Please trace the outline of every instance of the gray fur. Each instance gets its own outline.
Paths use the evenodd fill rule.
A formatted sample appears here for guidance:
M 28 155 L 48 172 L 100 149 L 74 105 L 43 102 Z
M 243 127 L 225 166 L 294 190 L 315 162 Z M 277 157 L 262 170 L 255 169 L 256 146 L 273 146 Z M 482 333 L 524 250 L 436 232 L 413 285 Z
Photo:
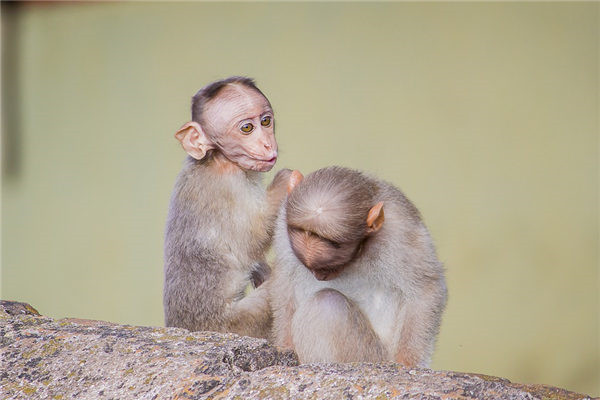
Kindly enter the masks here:
M 309 175 L 298 184 L 288 199 L 293 198 L 293 203 L 282 207 L 275 227 L 274 246 L 276 254 L 276 265 L 271 286 L 271 300 L 274 321 L 273 337 L 276 345 L 297 349 L 301 361 L 349 361 L 335 354 L 361 354 L 350 361 L 397 361 L 409 366 L 428 366 L 433 351 L 447 297 L 443 266 L 438 260 L 432 240 L 416 208 L 401 191 L 390 184 L 353 170 L 337 167 L 328 167 Z M 384 204 L 385 220 L 380 230 L 365 240 L 359 253 L 336 278 L 328 281 L 318 281 L 298 259 L 292 250 L 287 231 L 288 213 L 293 212 L 294 224 L 301 224 L 305 221 L 318 232 L 326 232 L 330 236 L 342 238 L 354 236 L 347 224 L 337 224 L 347 214 L 353 221 L 356 208 L 360 209 L 361 218 L 366 218 L 368 208 L 382 200 Z M 312 306 L 318 293 L 326 289 L 336 290 L 361 312 L 354 312 L 351 307 L 346 307 L 348 314 L 339 326 L 318 324 L 322 320 L 323 310 Z M 353 196 L 342 196 L 349 186 L 353 191 L 362 190 L 371 197 L 366 207 L 363 199 L 354 202 Z M 324 340 L 333 344 L 331 351 L 311 351 L 311 340 L 316 350 Z M 302 312 L 304 319 L 299 323 L 295 315 L 296 311 Z M 296 348 L 294 339 L 302 337 L 300 349 Z M 321 208 L 322 215 L 314 216 L 314 207 Z M 355 222 L 355 230 L 362 231 L 365 227 Z M 347 321 L 358 321 L 353 329 Z M 375 334 L 381 342 L 372 340 Z
M 164 264 L 164 308 L 166 325 L 185 328 L 192 331 L 205 330 L 237 333 L 251 336 L 266 337 L 270 324 L 270 316 L 266 295 L 266 288 L 261 286 L 246 296 L 245 291 L 255 268 L 259 267 L 259 274 L 266 274 L 263 264 L 265 252 L 270 243 L 274 215 L 270 215 L 265 189 L 261 183 L 260 173 L 242 170 L 234 174 L 218 174 L 212 167 L 210 158 L 199 161 L 188 157 L 175 185 L 170 204 L 165 233 Z

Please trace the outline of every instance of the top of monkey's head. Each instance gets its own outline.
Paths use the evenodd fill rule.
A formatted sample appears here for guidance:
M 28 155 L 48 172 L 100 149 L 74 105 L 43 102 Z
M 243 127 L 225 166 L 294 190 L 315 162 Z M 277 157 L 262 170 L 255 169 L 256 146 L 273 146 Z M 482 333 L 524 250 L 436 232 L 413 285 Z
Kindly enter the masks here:
M 207 123 L 205 114 L 207 110 L 207 105 L 212 101 L 220 97 L 221 97 L 225 100 L 236 96 L 234 95 L 224 93 L 224 96 L 220 96 L 221 92 L 228 88 L 232 88 L 237 87 L 260 95 L 268 107 L 272 111 L 271 105 L 268 99 L 256 85 L 255 81 L 252 78 L 239 76 L 233 76 L 231 77 L 216 81 L 209 84 L 198 91 L 192 98 L 191 110 L 192 116 L 192 120 L 203 125 Z
M 372 206 L 374 195 L 378 190 L 376 183 L 362 173 L 346 168 L 336 166 L 320 169 L 308 175 L 300 181 L 289 194 L 287 205 L 287 214 L 288 224 L 299 225 L 307 229 L 311 229 L 333 240 L 339 241 L 348 240 L 356 240 L 364 236 L 367 229 L 366 217 Z
M 289 193 L 286 208 L 287 223 L 292 249 L 301 262 L 320 280 L 332 279 L 355 257 L 363 241 L 380 228 L 383 222 L 383 203 L 375 201 L 379 190 L 376 181 L 357 171 L 340 167 L 328 167 L 311 173 L 305 178 L 300 177 L 288 189 Z
M 253 80 L 249 78 L 235 76 L 211 83 L 198 91 L 192 98 L 192 121 L 184 125 L 175 135 L 185 149 L 193 158 L 202 159 L 216 151 L 220 152 L 229 160 L 243 169 L 265 172 L 273 167 L 277 158 L 277 145 L 274 135 L 274 114 L 270 103 L 266 97 L 257 87 Z

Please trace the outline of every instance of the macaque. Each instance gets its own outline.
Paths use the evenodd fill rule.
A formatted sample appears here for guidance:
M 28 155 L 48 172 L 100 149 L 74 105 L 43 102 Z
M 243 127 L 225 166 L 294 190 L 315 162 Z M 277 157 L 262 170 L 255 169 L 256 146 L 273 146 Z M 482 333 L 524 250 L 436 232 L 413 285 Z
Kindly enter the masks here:
M 279 206 L 285 194 L 290 170 L 280 170 L 266 191 L 261 182 L 261 173 L 268 171 L 274 166 L 278 156 L 278 149 L 274 134 L 274 116 L 271 104 L 250 78 L 232 77 L 207 85 L 192 98 L 192 121 L 185 124 L 174 134 L 189 155 L 177 179 L 171 199 L 166 225 L 164 255 L 164 296 L 163 300 L 166 326 L 182 327 L 192 331 L 205 330 L 228 332 L 257 337 L 266 337 L 270 330 L 271 316 L 266 289 L 261 283 L 269 276 L 270 269 L 265 260 L 265 253 L 271 242 L 273 227 Z M 250 282 L 257 289 L 245 294 Z
M 447 296 L 443 267 L 437 258 L 432 240 L 415 206 L 396 187 L 356 171 L 340 167 L 330 167 L 316 171 L 305 178 L 295 170 L 289 180 L 287 201 L 282 205 L 275 229 L 273 246 L 277 255 L 270 288 L 270 299 L 273 312 L 273 338 L 276 345 L 295 350 L 301 362 L 369 362 L 394 361 L 409 367 L 425 367 L 429 365 Z

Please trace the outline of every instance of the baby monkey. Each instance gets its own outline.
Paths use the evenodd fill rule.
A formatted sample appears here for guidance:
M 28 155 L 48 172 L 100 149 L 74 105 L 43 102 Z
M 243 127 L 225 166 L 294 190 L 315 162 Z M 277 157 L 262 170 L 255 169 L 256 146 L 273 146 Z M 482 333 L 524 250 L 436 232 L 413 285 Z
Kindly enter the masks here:
M 278 155 L 278 149 L 274 134 L 274 117 L 271 104 L 251 79 L 243 77 L 231 77 L 205 86 L 192 98 L 192 120 L 179 129 L 175 135 L 189 156 L 176 182 L 171 199 L 166 226 L 164 256 L 164 308 L 166 325 L 185 328 L 191 330 L 212 330 L 266 338 L 270 330 L 271 317 L 266 288 L 261 284 L 271 270 L 265 262 L 265 253 L 271 242 L 273 227 L 279 206 L 286 193 L 287 182 L 291 171 L 281 170 L 266 191 L 262 184 L 261 173 L 268 171 L 274 166 Z M 257 289 L 246 295 L 244 290 L 251 281 Z
M 339 167 L 329 167 L 317 171 L 304 178 L 295 170 L 289 182 L 287 202 L 282 206 L 275 230 L 274 244 L 277 265 L 270 283 L 273 314 L 273 337 L 277 345 L 295 350 L 301 362 L 363 362 L 395 361 L 409 367 L 427 367 L 430 361 L 447 296 L 443 267 L 437 258 L 432 240 L 415 206 L 396 187 L 356 171 Z

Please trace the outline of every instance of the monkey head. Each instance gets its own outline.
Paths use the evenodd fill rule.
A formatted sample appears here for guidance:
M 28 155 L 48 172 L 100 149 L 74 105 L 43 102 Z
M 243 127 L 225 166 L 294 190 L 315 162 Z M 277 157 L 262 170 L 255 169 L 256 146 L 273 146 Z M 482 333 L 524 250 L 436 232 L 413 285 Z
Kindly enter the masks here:
M 264 172 L 269 171 L 274 165 L 277 159 L 278 151 L 277 143 L 274 136 L 274 116 L 272 108 L 267 98 L 254 86 L 253 82 L 247 78 L 234 77 L 223 81 L 216 82 L 199 91 L 194 97 L 192 107 L 193 121 L 187 123 L 174 134 L 189 155 L 196 159 L 203 159 L 208 153 L 219 152 L 228 160 L 243 169 Z M 238 78 L 239 82 L 232 78 Z
M 362 173 L 341 167 L 329 167 L 313 172 L 305 178 L 297 171 L 293 172 L 288 185 L 288 198 L 286 208 L 288 235 L 293 252 L 300 262 L 313 273 L 317 280 L 330 280 L 336 278 L 358 255 L 365 240 L 380 229 L 384 221 L 383 202 L 375 202 L 375 196 L 378 190 L 377 186 Z

